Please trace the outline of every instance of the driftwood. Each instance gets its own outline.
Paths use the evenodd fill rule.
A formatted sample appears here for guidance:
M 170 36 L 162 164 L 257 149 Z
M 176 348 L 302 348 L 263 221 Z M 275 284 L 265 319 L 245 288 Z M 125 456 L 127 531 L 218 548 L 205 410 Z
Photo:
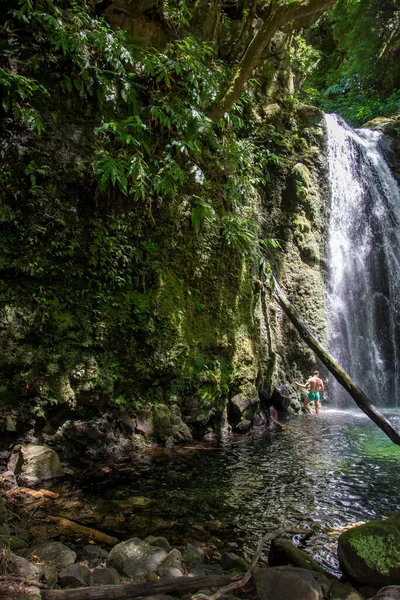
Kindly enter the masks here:
M 236 582 L 233 582 L 222 588 L 210 596 L 203 594 L 198 594 L 193 596 L 192 600 L 217 600 L 226 594 L 240 588 L 243 588 L 249 581 L 252 575 L 254 569 L 261 555 L 262 549 L 265 543 L 274 539 L 285 533 L 297 533 L 308 534 L 312 533 L 309 529 L 305 529 L 289 527 L 283 527 L 285 528 L 280 528 L 264 535 L 259 541 L 256 550 L 254 554 L 249 568 L 240 580 Z
M 130 600 L 135 598 L 151 596 L 159 594 L 175 593 L 179 595 L 193 592 L 203 588 L 218 587 L 237 580 L 241 576 L 235 575 L 216 575 L 204 577 L 184 577 L 173 579 L 162 579 L 156 582 L 152 582 L 137 584 L 108 585 L 79 588 L 60 590 L 43 590 L 41 593 L 42 600 Z
M 117 538 L 108 535 L 97 530 L 86 526 L 80 525 L 68 519 L 61 517 L 48 515 L 47 519 L 58 524 L 62 528 L 70 530 L 80 535 L 86 536 L 94 540 L 99 543 L 108 544 L 106 545 L 114 546 L 120 542 Z
M 16 487 L 6 492 L 6 496 L 12 496 L 20 494 L 24 494 L 36 498 L 41 498 L 45 497 L 54 499 L 59 497 L 59 494 L 45 489 L 35 490 L 30 488 L 22 487 Z
M 400 445 L 400 434 L 395 428 L 376 407 L 372 405 L 366 395 L 347 373 L 333 358 L 326 349 L 324 349 L 302 320 L 300 314 L 289 302 L 276 281 L 272 294 L 278 302 L 291 322 L 295 326 L 303 340 L 314 352 L 336 379 L 346 390 L 352 397 L 358 406 L 395 444 Z

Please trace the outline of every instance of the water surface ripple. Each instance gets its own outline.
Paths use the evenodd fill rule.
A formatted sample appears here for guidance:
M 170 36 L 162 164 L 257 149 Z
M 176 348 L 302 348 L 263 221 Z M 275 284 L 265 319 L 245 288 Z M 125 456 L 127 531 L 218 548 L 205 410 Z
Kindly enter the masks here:
M 140 453 L 120 463 L 106 483 L 88 483 L 77 492 L 78 501 L 97 503 L 103 501 L 108 513 L 117 512 L 119 503 L 133 497 L 144 497 L 153 501 L 150 505 L 135 509 L 133 515 L 121 524 L 123 534 L 132 538 L 138 526 L 147 523 L 147 533 L 165 535 L 173 541 L 189 539 L 207 543 L 207 539 L 220 541 L 222 546 L 234 548 L 236 544 L 245 555 L 250 556 L 258 540 L 265 532 L 281 526 L 293 525 L 312 527 L 314 534 L 308 539 L 296 538 L 319 562 L 335 573 L 339 568 L 336 558 L 336 530 L 351 523 L 389 516 L 400 510 L 400 481 L 398 475 L 400 460 L 400 448 L 392 444 L 380 430 L 360 411 L 338 411 L 324 409 L 319 417 L 302 415 L 291 417 L 286 430 L 261 430 L 246 437 L 223 440 L 212 446 L 196 445 Z M 396 426 L 400 425 L 400 411 L 384 411 Z

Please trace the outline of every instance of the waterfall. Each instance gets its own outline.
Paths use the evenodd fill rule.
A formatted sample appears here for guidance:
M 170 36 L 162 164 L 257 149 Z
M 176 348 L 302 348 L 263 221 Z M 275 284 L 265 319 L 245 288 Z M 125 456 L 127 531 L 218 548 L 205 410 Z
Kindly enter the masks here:
M 400 188 L 393 177 L 380 149 L 382 133 L 368 130 L 353 130 L 341 119 L 335 115 L 326 115 L 326 124 L 328 135 L 328 153 L 331 200 L 328 235 L 328 254 L 329 274 L 327 294 L 328 318 L 330 330 L 330 351 L 333 356 L 365 392 L 372 403 L 382 406 L 396 406 L 400 383 Z M 349 395 L 335 382 L 330 385 L 332 398 L 336 404 L 346 404 Z

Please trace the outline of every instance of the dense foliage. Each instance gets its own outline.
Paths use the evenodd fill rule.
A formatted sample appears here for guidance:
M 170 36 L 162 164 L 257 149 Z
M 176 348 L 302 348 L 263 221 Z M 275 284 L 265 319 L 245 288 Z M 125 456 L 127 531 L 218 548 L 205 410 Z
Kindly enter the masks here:
M 338 112 L 352 124 L 359 125 L 376 116 L 392 116 L 400 113 L 400 14 L 397 0 L 337 0 L 329 17 L 325 17 L 310 30 L 308 37 L 320 52 L 318 65 L 311 78 L 306 81 L 303 89 L 309 101 L 320 103 L 321 107 L 328 112 Z
M 1 387 L 3 403 L 21 397 L 39 409 L 42 401 L 71 400 L 68 376 L 77 389 L 111 395 L 115 401 L 134 403 L 138 396 L 153 400 L 197 392 L 204 401 L 214 400 L 236 385 L 232 358 L 234 333 L 242 321 L 252 322 L 251 276 L 243 286 L 243 272 L 268 271 L 268 265 L 261 256 L 257 215 L 258 192 L 268 179 L 267 166 L 280 169 L 280 160 L 273 151 L 242 135 L 245 98 L 224 121 L 215 126 L 205 111 L 229 69 L 216 61 L 209 46 L 190 37 L 171 43 L 165 51 L 141 48 L 122 31 L 114 31 L 84 3 L 7 0 L 1 20 L 2 153 L 0 207 L 2 238 L 0 266 L 2 273 L 0 296 L 3 309 L 1 325 L 3 358 Z M 80 383 L 81 371 L 93 371 L 90 383 Z M 212 361 L 207 354 L 207 347 L 214 347 Z M 237 315 L 229 308 L 236 303 Z

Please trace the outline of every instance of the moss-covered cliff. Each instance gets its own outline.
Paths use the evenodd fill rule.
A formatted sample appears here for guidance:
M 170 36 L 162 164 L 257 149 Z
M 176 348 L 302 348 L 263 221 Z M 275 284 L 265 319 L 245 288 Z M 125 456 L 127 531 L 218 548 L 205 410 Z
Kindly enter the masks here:
M 149 41 L 156 35 L 161 50 L 145 50 L 84 7 L 39 3 L 24 8 L 9 0 L 2 27 L 0 83 L 4 92 L 0 208 L 2 236 L 1 249 L 0 406 L 47 417 L 65 408 L 59 421 L 102 412 L 118 405 L 139 416 L 147 406 L 167 405 L 197 433 L 219 428 L 229 399 L 238 394 L 251 400 L 260 389 L 289 381 L 315 361 L 264 289 L 270 266 L 321 341 L 326 341 L 323 285 L 326 196 L 322 117 L 312 108 L 298 105 L 290 94 L 292 83 L 284 39 L 275 39 L 280 51 L 260 68 L 259 80 L 232 114 L 215 124 L 207 117 L 206 109 L 226 66 L 215 62 L 209 45 L 190 37 L 172 43 L 171 21 L 151 17 L 148 6 L 131 5 L 123 23 L 131 33 L 139 34 L 145 18 Z M 225 54 L 237 20 L 209 26 Z M 193 32 L 198 32 L 200 2 L 193 17 Z M 8 33 L 19 27 L 23 33 L 15 40 Z

